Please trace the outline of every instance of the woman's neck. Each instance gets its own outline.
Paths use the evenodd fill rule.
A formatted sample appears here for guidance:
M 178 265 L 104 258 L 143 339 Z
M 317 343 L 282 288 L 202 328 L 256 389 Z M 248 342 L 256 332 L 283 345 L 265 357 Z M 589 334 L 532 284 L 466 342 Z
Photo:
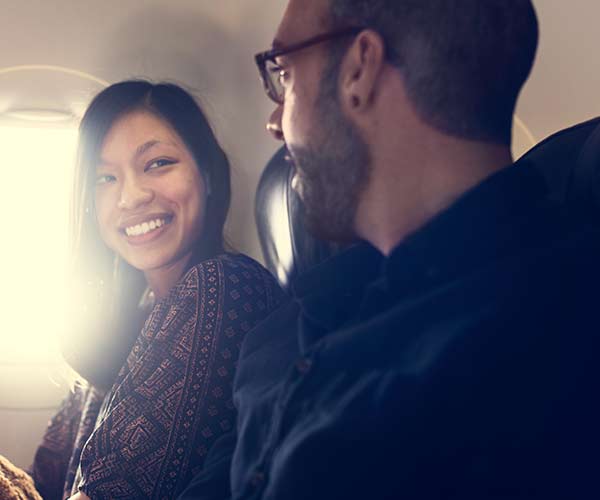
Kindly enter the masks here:
M 176 284 L 183 275 L 189 263 L 192 254 L 191 253 L 166 266 L 150 270 L 144 272 L 147 284 L 154 294 L 156 300 L 160 300 L 166 296 L 171 288 Z

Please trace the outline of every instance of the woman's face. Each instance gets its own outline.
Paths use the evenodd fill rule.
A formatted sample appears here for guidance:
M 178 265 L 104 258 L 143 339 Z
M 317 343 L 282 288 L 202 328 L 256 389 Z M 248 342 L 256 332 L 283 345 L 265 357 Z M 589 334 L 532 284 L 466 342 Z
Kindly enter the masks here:
M 96 169 L 95 203 L 97 220 L 101 236 L 106 244 L 132 266 L 148 274 L 156 271 L 182 273 L 201 233 L 205 206 L 205 185 L 196 163 L 177 133 L 167 124 L 153 114 L 145 111 L 135 111 L 124 116 L 115 122 L 106 137 L 101 149 L 100 161 Z

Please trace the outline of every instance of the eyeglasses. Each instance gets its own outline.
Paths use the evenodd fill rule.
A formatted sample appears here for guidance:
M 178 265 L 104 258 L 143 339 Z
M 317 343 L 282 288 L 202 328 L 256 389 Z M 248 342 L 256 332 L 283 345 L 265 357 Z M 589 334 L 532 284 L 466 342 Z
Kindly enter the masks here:
M 361 27 L 351 27 L 340 30 L 322 34 L 284 48 L 270 50 L 256 54 L 255 59 L 263 84 L 267 96 L 277 104 L 283 104 L 284 96 L 284 88 L 281 81 L 282 74 L 282 70 L 275 60 L 277 57 L 304 49 L 313 45 L 338 38 L 346 36 L 356 35 L 365 29 Z

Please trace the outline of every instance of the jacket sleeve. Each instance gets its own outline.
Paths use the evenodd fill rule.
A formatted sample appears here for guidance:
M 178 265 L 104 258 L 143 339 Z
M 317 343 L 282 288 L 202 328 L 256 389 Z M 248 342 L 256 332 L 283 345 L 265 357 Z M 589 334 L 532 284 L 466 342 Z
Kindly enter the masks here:
M 207 457 L 202 470 L 194 477 L 189 485 L 178 498 L 178 500 L 227 500 L 231 498 L 230 471 L 233 453 L 236 445 L 237 437 L 235 431 L 224 435 L 215 442 Z
M 77 388 L 69 393 L 62 403 L 57 412 L 49 422 L 41 442 L 36 451 L 33 463 L 30 467 L 29 472 L 32 477 L 39 492 L 45 500 L 60 500 L 63 496 L 63 490 L 67 472 L 80 422 L 85 392 L 81 388 Z
M 140 498 L 175 498 L 202 468 L 208 454 L 216 440 L 234 429 L 236 416 L 232 401 L 232 384 L 242 339 L 245 334 L 278 304 L 281 293 L 268 273 L 252 259 L 227 257 L 208 260 L 191 269 L 166 297 L 155 306 L 110 394 L 105 415 L 83 450 L 81 461 L 81 481 L 78 489 L 95 500 L 125 496 Z

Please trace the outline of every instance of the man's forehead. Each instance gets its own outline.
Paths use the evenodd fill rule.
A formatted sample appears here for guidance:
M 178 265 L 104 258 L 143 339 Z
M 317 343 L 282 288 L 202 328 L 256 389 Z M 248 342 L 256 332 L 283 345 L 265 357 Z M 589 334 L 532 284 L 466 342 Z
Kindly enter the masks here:
M 304 40 L 309 37 L 322 33 L 327 29 L 329 22 L 329 10 L 330 0 L 289 0 L 288 4 L 274 39 L 273 43 L 274 47 L 280 46 L 286 46 Z

